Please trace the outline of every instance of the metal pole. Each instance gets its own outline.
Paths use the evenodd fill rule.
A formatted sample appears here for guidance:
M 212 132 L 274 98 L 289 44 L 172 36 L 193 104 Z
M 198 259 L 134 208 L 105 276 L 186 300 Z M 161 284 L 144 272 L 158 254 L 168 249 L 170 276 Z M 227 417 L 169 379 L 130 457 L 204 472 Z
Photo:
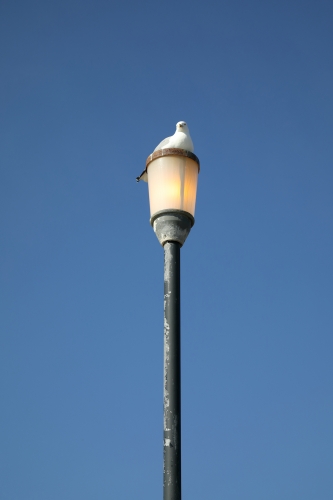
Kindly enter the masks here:
M 180 243 L 173 241 L 167 241 L 164 245 L 164 489 L 164 500 L 181 500 L 181 383 L 180 310 Z
M 164 500 L 181 500 L 181 357 L 180 334 L 180 249 L 185 242 L 194 223 L 194 218 L 190 213 L 180 210 L 173 209 L 159 212 L 153 215 L 150 221 L 158 240 L 164 248 L 164 469 L 163 496 Z

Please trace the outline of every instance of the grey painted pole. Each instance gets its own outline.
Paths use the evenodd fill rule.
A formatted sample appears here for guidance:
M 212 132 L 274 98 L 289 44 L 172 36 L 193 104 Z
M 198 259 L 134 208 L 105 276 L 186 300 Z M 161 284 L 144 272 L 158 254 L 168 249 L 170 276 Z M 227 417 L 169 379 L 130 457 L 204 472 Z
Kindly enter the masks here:
M 164 500 L 181 500 L 181 357 L 180 334 L 180 246 L 178 242 L 171 241 L 164 244 L 164 477 L 163 496 Z
M 164 469 L 163 496 L 164 500 L 181 500 L 181 355 L 180 322 L 180 250 L 190 232 L 194 222 L 192 215 L 181 210 L 165 210 L 154 214 L 150 221 L 157 237 L 164 249 L 164 448 Z

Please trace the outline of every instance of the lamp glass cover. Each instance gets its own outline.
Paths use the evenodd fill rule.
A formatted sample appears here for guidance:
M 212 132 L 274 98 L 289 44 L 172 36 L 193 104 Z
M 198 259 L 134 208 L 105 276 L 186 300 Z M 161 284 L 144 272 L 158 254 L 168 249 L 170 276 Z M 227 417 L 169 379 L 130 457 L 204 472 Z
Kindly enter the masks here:
M 198 175 L 198 165 L 193 159 L 183 156 L 165 156 L 157 158 L 150 163 L 147 168 L 150 209 L 151 217 L 160 210 L 176 209 L 188 212 L 194 217 Z

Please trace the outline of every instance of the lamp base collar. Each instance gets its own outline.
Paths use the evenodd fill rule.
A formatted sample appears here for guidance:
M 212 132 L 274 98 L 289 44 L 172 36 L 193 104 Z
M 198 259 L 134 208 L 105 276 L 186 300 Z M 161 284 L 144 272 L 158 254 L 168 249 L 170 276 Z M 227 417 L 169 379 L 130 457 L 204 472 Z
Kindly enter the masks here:
M 173 209 L 175 210 L 164 210 L 157 212 L 151 217 L 150 222 L 159 241 L 162 246 L 169 241 L 177 242 L 182 246 L 185 242 L 195 221 L 193 216 L 189 212 Z

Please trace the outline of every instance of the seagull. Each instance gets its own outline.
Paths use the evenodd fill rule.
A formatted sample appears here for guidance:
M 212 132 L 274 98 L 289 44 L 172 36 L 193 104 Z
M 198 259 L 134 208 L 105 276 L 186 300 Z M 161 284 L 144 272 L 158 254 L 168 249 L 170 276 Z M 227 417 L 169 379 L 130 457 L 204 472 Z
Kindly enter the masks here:
M 186 150 L 190 152 L 194 152 L 194 148 L 187 124 L 183 121 L 181 121 L 176 124 L 176 130 L 173 136 L 168 137 L 158 144 L 158 145 L 154 150 L 154 152 L 162 149 L 173 148 L 182 149 Z M 138 183 L 141 179 L 146 182 L 148 181 L 147 171 L 146 168 L 136 180 Z
M 154 151 L 161 150 L 159 149 L 174 148 L 183 149 L 192 152 L 194 151 L 193 143 L 190 136 L 189 130 L 187 125 L 185 121 L 181 121 L 176 124 L 176 130 L 173 136 L 167 138 L 158 144 Z

